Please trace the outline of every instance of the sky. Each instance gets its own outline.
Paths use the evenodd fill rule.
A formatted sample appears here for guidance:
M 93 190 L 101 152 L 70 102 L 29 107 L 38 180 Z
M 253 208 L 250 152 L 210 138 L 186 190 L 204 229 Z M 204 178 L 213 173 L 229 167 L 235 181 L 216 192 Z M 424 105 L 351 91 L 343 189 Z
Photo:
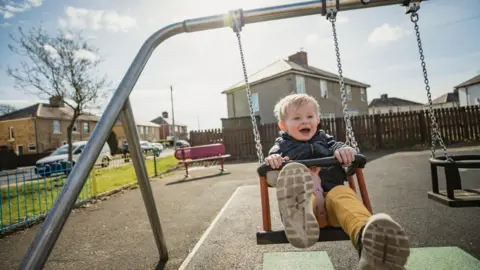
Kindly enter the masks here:
M 59 29 L 80 29 L 91 44 L 99 48 L 99 56 L 106 60 L 99 67 L 101 75 L 106 74 L 112 83 L 111 87 L 116 89 L 145 40 L 156 31 L 170 24 L 189 19 L 226 13 L 230 10 L 241 8 L 245 10 L 301 2 L 297 0 L 186 0 L 164 1 L 137 0 L 135 4 L 125 0 L 0 0 L 0 103 L 10 104 L 20 108 L 39 102 L 39 98 L 14 88 L 14 80 L 5 73 L 9 66 L 16 67 L 21 59 L 6 47 L 10 42 L 9 33 L 16 33 L 18 25 L 27 29 L 41 24 L 50 32 L 55 33 Z M 170 89 L 172 85 L 176 121 L 187 124 L 189 130 L 221 128 L 221 118 L 227 118 L 226 96 L 221 92 L 244 78 L 236 36 L 232 29 L 226 28 L 176 35 L 159 45 L 150 58 L 130 96 L 136 122 L 147 122 L 161 115 L 163 111 L 171 112 Z M 344 76 L 370 84 L 367 94 L 369 102 L 382 94 L 424 103 L 427 99 L 413 24 L 400 5 L 339 12 L 337 26 Z M 480 36 L 477 31 L 480 26 L 480 0 L 430 0 L 421 4 L 419 23 L 433 99 L 452 90 L 454 86 L 480 73 Z M 279 59 L 284 59 L 302 49 L 308 53 L 309 64 L 318 68 L 337 73 L 336 59 L 330 23 L 320 14 L 287 19 L 249 24 L 243 28 L 242 35 L 244 53 L 248 72 L 253 73 Z M 105 105 L 110 101 L 105 100 L 99 103 Z

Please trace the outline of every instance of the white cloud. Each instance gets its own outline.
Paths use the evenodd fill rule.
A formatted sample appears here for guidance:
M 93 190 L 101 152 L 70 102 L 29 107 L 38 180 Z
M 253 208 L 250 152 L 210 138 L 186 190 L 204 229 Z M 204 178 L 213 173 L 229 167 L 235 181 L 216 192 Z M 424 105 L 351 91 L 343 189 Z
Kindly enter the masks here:
M 83 59 L 88 60 L 92 62 L 94 62 L 97 58 L 96 54 L 87 50 L 82 49 L 74 52 L 74 57 L 79 60 Z
M 58 53 L 56 49 L 52 46 L 48 44 L 45 44 L 43 47 L 46 52 L 53 56 L 57 55 Z
M 368 43 L 370 43 L 376 45 L 386 45 L 391 42 L 395 41 L 403 37 L 408 34 L 409 34 L 409 31 L 407 31 L 398 26 L 390 26 L 390 25 L 386 23 L 374 29 L 368 38 Z
M 14 17 L 14 13 L 13 13 L 9 11 L 5 11 L 4 14 L 4 19 L 8 19 L 9 18 Z
M 66 33 L 64 36 L 64 38 L 69 40 L 73 40 L 74 38 L 73 34 L 69 33 Z
M 43 0 L 27 0 L 25 1 L 16 3 L 9 1 L 7 5 L 5 0 L 5 3 L 0 4 L 0 13 L 3 13 L 3 17 L 6 19 L 11 18 L 15 16 L 15 13 L 19 13 L 27 11 L 32 8 L 39 7 L 43 4 Z
M 89 9 L 71 7 L 67 7 L 65 11 L 66 18 L 61 18 L 57 21 L 61 27 L 65 27 L 69 26 L 73 28 L 87 29 L 97 30 L 106 29 L 115 32 L 120 32 L 118 31 L 126 32 L 131 29 L 136 27 L 136 20 L 129 16 L 121 15 L 114 11 L 93 10 Z
M 32 6 L 34 7 L 38 7 L 42 5 L 43 1 L 44 0 L 28 0 L 27 2 Z

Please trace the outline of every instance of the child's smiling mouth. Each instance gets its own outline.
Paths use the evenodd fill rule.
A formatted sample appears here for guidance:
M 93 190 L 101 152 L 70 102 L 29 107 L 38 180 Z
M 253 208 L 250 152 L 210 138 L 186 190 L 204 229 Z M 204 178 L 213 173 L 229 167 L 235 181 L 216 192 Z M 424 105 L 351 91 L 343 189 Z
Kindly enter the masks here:
M 303 128 L 299 130 L 301 134 L 306 135 L 308 135 L 310 133 L 311 129 L 312 128 L 307 127 L 305 128 Z

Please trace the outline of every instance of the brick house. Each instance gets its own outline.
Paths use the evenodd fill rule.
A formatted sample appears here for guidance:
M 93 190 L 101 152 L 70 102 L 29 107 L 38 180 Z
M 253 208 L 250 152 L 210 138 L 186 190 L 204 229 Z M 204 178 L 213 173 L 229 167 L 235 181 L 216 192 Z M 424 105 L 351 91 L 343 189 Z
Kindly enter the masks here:
M 138 133 L 141 141 L 142 140 L 153 142 L 160 140 L 161 140 L 160 131 L 160 125 L 158 125 L 154 123 L 140 123 L 136 122 L 137 130 Z M 126 139 L 124 130 L 123 125 L 121 121 L 117 121 L 114 126 L 112 130 L 114 131 L 117 137 L 118 141 L 118 145 L 121 147 Z
M 255 113 L 260 119 L 261 124 L 272 123 L 277 121 L 273 113 L 274 106 L 278 100 L 287 95 L 293 93 L 306 93 L 316 98 L 320 106 L 322 117 L 330 117 L 328 118 L 341 117 L 343 114 L 343 108 L 338 75 L 309 65 L 307 53 L 302 51 L 289 56 L 288 60 L 282 59 L 271 64 L 259 71 L 249 76 L 249 80 L 251 88 L 253 107 Z M 221 93 L 226 95 L 227 101 L 228 119 L 222 119 L 223 128 L 233 128 L 241 123 L 247 124 L 251 121 L 247 118 L 250 114 L 244 81 L 241 81 L 225 90 Z M 352 115 L 364 114 L 368 114 L 367 89 L 370 85 L 363 83 L 344 77 L 349 105 L 349 109 Z
M 176 139 L 180 139 L 187 140 L 188 138 L 188 134 L 187 125 L 183 124 L 182 123 L 175 120 L 175 127 L 172 126 L 171 120 L 165 117 L 160 116 L 150 121 L 155 124 L 159 125 L 160 139 L 165 140 L 172 136 L 173 136 L 173 128 L 175 128 L 175 131 Z
M 51 98 L 49 104 L 39 103 L 13 112 L 0 117 L 0 146 L 6 146 L 12 148 L 18 155 L 40 153 L 57 148 L 67 142 L 67 128 L 70 123 L 70 120 L 73 114 L 73 110 L 62 102 Z M 91 114 L 85 114 L 78 117 L 72 133 L 72 141 L 88 140 L 89 137 L 99 119 L 98 116 Z

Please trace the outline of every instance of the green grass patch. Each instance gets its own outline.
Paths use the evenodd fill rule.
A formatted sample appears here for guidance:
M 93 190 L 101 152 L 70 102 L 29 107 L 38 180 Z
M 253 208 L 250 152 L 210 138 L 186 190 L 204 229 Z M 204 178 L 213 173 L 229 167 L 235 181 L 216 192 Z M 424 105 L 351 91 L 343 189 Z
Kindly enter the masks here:
M 137 178 L 134 169 L 132 165 L 126 165 L 110 169 L 95 170 L 95 179 L 97 187 L 97 193 L 100 194 L 111 190 L 116 189 L 129 184 L 137 182 Z M 176 165 L 179 162 L 172 156 L 157 158 L 156 162 L 157 164 L 157 173 L 160 173 Z M 145 161 L 149 177 L 155 174 L 154 159 L 150 159 Z
M 46 178 L 39 179 L 35 181 L 24 181 L 22 175 L 10 176 L 10 184 L 8 187 L 4 181 L 4 186 L 0 187 L 0 229 L 28 220 L 47 213 L 51 208 L 54 202 L 61 191 L 66 179 L 64 173 Z M 93 180 L 96 180 L 97 193 L 96 195 L 136 182 L 136 177 L 132 163 L 116 167 L 99 169 L 95 168 L 85 184 L 77 201 L 81 201 L 90 198 L 94 195 L 94 185 Z M 176 165 L 178 161 L 172 156 L 161 158 L 156 159 L 157 167 L 157 172 L 160 173 Z M 146 160 L 147 171 L 150 176 L 155 175 L 154 160 Z

